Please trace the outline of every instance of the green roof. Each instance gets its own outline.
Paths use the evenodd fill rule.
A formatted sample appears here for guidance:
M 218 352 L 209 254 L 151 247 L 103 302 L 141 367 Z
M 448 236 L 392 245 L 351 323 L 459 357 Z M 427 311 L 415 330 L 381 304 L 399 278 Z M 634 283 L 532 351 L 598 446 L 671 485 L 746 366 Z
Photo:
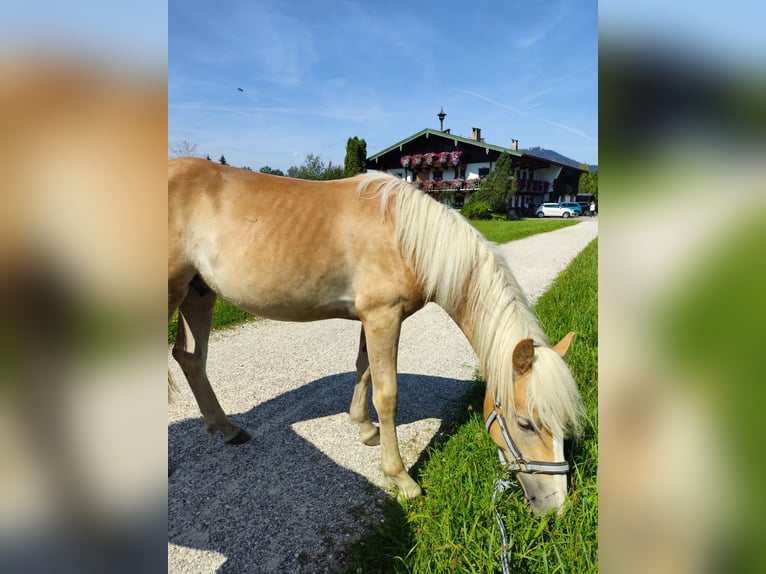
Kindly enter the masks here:
M 546 163 L 580 171 L 585 171 L 581 168 L 568 163 L 564 163 L 544 156 L 539 156 L 528 151 L 516 150 L 479 141 L 473 139 L 455 135 L 430 128 L 426 128 L 402 140 L 367 158 L 366 162 L 373 162 L 377 163 L 379 159 L 412 141 L 425 136 L 426 138 L 437 137 L 448 141 L 452 141 L 455 146 L 459 143 L 483 150 L 487 152 L 506 153 L 519 158 L 528 158 L 533 161 Z
M 434 136 L 454 141 L 455 143 L 459 142 L 481 148 L 502 153 L 504 152 L 521 157 L 522 152 L 503 147 L 485 143 L 485 142 L 459 136 L 437 130 L 427 128 L 407 138 L 398 142 L 379 152 L 369 157 L 367 161 L 372 161 L 384 155 L 409 142 L 419 138 L 425 135 L 427 137 Z

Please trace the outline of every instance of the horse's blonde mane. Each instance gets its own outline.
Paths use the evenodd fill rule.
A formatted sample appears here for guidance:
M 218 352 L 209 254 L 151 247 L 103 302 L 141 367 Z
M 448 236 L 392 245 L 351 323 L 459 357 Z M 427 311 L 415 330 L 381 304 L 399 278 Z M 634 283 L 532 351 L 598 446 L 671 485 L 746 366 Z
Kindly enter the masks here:
M 410 262 L 428 300 L 438 304 L 453 317 L 460 308 L 472 321 L 471 342 L 483 367 L 489 391 L 507 408 L 513 408 L 512 355 L 515 346 L 521 339 L 531 338 L 541 346 L 536 349 L 533 376 L 528 387 L 529 406 L 536 409 L 541 423 L 557 436 L 563 436 L 567 427 L 577 431 L 581 407 L 576 385 L 566 364 L 548 345 L 548 340 L 528 302 L 527 298 L 504 259 L 495 246 L 489 243 L 459 214 L 432 199 L 400 179 L 384 173 L 373 173 L 364 177 L 359 187 L 360 196 L 380 199 L 381 218 L 393 214 L 398 242 L 406 259 Z

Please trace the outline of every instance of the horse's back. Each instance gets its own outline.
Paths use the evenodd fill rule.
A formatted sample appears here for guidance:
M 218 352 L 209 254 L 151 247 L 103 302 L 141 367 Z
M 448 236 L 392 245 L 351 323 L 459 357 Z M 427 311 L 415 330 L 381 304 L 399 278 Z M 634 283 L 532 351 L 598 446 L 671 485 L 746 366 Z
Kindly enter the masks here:
M 302 320 L 331 317 L 356 317 L 360 294 L 381 293 L 396 298 L 405 290 L 411 290 L 413 281 L 401 257 L 390 220 L 381 219 L 379 201 L 359 196 L 359 178 L 320 182 L 279 177 L 227 167 L 205 160 L 185 158 L 169 162 L 169 239 L 171 243 L 170 266 L 183 270 L 184 280 L 193 270 L 217 293 L 250 312 L 277 319 Z

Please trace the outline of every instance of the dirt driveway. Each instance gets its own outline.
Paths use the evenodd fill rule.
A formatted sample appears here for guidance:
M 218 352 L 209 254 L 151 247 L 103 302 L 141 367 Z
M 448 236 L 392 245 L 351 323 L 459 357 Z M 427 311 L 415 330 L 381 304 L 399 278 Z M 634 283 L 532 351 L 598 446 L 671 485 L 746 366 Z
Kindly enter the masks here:
M 355 363 L 360 325 L 353 321 L 331 320 L 312 323 L 286 323 L 260 321 L 213 333 L 210 343 L 208 373 L 224 410 L 253 436 L 252 441 L 239 446 L 224 445 L 219 437 L 207 437 L 199 410 L 175 362 L 169 359 L 181 390 L 169 408 L 168 447 L 172 474 L 168 480 L 168 573 L 215 572 L 227 573 L 269 572 L 334 572 L 344 566 L 343 548 L 381 520 L 380 504 L 391 492 L 379 468 L 379 447 L 362 446 L 347 413 L 355 379 Z M 400 345 L 398 434 L 404 462 L 409 467 L 416 462 L 433 437 L 454 417 L 478 363 L 475 354 L 458 328 L 439 307 L 431 304 L 404 322 Z M 577 225 L 504 245 L 502 249 L 520 283 L 534 302 L 569 263 L 598 233 L 597 219 L 585 218 Z

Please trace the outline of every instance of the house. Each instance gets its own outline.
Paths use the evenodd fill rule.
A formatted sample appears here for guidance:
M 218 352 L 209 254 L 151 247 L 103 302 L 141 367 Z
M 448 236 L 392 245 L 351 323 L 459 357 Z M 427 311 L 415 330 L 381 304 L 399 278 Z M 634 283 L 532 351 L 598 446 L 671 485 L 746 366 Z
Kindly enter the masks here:
M 481 136 L 481 128 L 472 128 L 471 138 L 453 135 L 449 130 L 438 130 L 426 128 L 367 158 L 366 165 L 368 171 L 384 171 L 398 176 L 451 205 L 461 206 L 471 193 L 480 188 L 482 180 L 492 171 L 494 164 L 504 151 L 512 157 L 512 167 L 517 183 L 517 192 L 512 201 L 511 207 L 520 210 L 528 206 L 535 206 L 548 201 L 570 201 L 576 196 L 580 173 L 584 171 L 577 167 L 535 155 L 518 149 L 518 140 L 512 140 L 509 148 L 486 143 Z M 438 115 L 443 124 L 444 114 L 442 110 Z

